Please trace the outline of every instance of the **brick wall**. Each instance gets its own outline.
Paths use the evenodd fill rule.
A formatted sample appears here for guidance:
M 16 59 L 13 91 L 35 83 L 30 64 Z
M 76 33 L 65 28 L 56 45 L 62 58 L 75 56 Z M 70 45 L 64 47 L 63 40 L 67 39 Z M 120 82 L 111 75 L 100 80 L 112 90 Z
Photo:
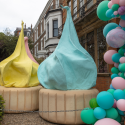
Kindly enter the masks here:
M 111 82 L 111 68 L 115 65 L 108 65 L 108 72 L 109 70 L 108 74 L 100 74 L 102 75 L 98 74 L 98 75 L 96 83 L 96 86 L 93 88 L 96 88 L 100 91 L 105 91 L 109 89 Z M 66 17 L 66 13 L 67 13 L 65 9 L 63 9 L 63 25 L 65 23 Z M 117 19 L 110 20 L 109 22 L 114 22 L 118 24 L 119 23 L 119 19 L 115 18 Z M 67 6 L 67 0 L 63 0 L 63 6 Z M 108 50 L 112 50 L 110 49 L 117 50 L 113 48 L 108 46 Z

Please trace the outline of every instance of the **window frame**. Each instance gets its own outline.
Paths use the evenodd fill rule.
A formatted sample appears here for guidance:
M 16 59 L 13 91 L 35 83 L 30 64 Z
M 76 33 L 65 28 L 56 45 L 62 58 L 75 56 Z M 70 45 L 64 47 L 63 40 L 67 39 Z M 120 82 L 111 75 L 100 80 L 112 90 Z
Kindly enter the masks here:
M 57 37 L 58 35 L 57 33 L 57 36 L 54 36 L 54 29 L 57 29 L 58 31 L 58 19 L 54 19 L 53 22 L 53 37 Z M 57 21 L 57 28 L 54 28 L 54 21 Z
M 47 24 L 47 37 L 49 40 L 49 21 Z
M 73 18 L 73 20 L 77 19 L 77 13 L 76 15 L 77 11 L 77 0 L 73 0 L 73 15 L 76 14 Z M 74 14 L 74 10 L 76 9 L 76 12 Z M 76 2 L 76 6 L 74 7 L 75 2 Z

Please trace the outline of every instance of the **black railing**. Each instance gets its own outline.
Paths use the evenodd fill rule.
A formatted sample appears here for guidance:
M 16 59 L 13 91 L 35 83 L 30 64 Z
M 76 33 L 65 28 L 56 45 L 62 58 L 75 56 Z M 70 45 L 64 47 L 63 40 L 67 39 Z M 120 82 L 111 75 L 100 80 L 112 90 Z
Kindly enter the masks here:
M 85 15 L 86 17 L 87 11 L 88 13 L 92 6 L 93 7 L 95 5 L 97 6 L 99 3 L 103 1 L 104 0 L 97 0 L 95 4 L 94 3 L 91 5 L 89 4 L 94 1 L 93 0 L 88 0 L 75 14 L 74 13 L 72 17 L 73 19 L 74 20 L 84 18 Z M 58 28 L 58 37 L 60 37 L 61 36 L 64 24 Z

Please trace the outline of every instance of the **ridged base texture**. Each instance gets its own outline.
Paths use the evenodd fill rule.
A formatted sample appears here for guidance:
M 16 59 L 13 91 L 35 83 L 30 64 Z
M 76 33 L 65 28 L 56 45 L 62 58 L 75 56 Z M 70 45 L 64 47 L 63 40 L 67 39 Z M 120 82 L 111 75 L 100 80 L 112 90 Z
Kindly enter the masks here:
M 44 119 L 51 122 L 61 124 L 72 124 L 70 125 L 77 124 L 84 124 L 81 119 L 80 116 L 81 111 L 72 111 L 68 112 L 65 110 L 77 110 L 82 109 L 82 110 L 87 107 L 89 107 L 89 102 L 91 98 L 96 98 L 96 97 L 99 92 L 97 89 L 83 90 L 77 90 L 63 91 L 55 90 L 45 89 L 41 89 L 39 92 L 39 112 L 40 110 L 39 115 Z M 55 111 L 53 112 L 46 112 L 47 111 Z M 61 111 L 63 110 L 64 112 Z M 57 112 L 60 111 L 62 112 Z M 44 112 L 42 112 L 43 110 Z
M 5 113 L 24 113 L 19 111 L 34 111 L 39 109 L 39 90 L 43 88 L 42 86 L 38 86 L 26 88 L 7 88 L 3 86 L 0 86 L 0 95 L 2 95 L 5 101 Z M 13 111 L 8 111 L 11 110 Z

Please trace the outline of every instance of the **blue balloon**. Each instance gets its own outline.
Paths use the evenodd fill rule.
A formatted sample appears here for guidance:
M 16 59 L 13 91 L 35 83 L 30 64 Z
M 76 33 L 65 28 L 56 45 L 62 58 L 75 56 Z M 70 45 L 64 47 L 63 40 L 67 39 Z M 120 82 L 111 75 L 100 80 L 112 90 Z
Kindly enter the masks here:
M 114 98 L 113 95 L 106 91 L 103 91 L 98 94 L 96 99 L 99 106 L 104 109 L 109 109 L 113 106 L 114 102 Z
M 111 83 L 110 85 L 110 89 L 112 89 L 116 90 L 112 85 Z
M 97 119 L 101 119 L 105 118 L 106 114 L 106 111 L 100 107 L 96 107 L 94 110 L 94 115 Z
M 111 18 L 114 11 L 112 9 L 108 9 L 106 12 L 106 16 L 109 18 Z
M 118 68 L 121 73 L 120 68 L 121 64 L 120 62 Z
M 117 108 L 118 113 L 123 116 L 124 116 L 124 111 L 122 111 Z
M 112 79 L 116 77 L 120 77 L 119 76 L 118 74 L 112 74 L 111 76 L 111 80 Z
M 125 15 L 121 15 L 121 19 L 125 20 Z
M 119 26 L 118 24 L 114 23 L 109 23 L 104 27 L 103 32 L 103 34 L 106 39 L 106 37 L 107 35 L 109 31 L 110 31 L 114 29 Z
M 120 25 L 119 23 L 119 27 L 123 28 L 120 26 Z
M 118 90 L 115 90 L 113 94 L 115 99 L 117 100 L 121 99 L 125 99 L 125 93 L 120 89 L 116 89 Z
M 118 53 L 116 53 L 112 55 L 112 59 L 114 61 L 112 62 L 119 63 L 119 59 L 123 56 Z
M 116 17 L 113 13 L 111 16 L 112 18 Z

